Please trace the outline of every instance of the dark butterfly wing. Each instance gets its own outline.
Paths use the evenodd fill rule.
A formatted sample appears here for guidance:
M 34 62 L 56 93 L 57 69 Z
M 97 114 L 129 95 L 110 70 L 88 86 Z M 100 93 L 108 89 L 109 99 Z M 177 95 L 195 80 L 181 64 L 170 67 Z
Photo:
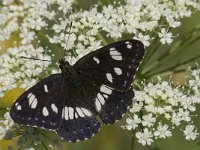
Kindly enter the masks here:
M 132 100 L 134 96 L 134 93 L 132 88 L 125 92 L 121 92 L 113 90 L 111 94 L 106 98 L 105 96 L 105 92 L 103 95 L 103 92 L 101 92 L 98 94 L 103 96 L 101 98 L 97 96 L 96 101 L 95 99 L 96 108 L 97 108 L 99 112 L 98 112 L 100 117 L 103 122 L 103 123 L 108 124 L 112 124 L 118 120 L 120 120 L 122 117 L 124 113 L 126 113 L 128 107 L 132 104 Z M 100 103 L 103 101 L 105 101 L 104 103 Z
M 66 93 L 65 100 L 65 106 L 62 111 L 63 111 L 63 113 L 62 118 L 63 118 L 61 126 L 57 131 L 57 134 L 61 137 L 66 141 L 73 142 L 82 141 L 90 138 L 99 131 L 100 125 L 100 123 L 96 121 L 94 110 L 89 106 L 93 105 L 92 100 L 92 96 L 96 92 L 92 91 L 87 91 L 88 88 L 84 88 L 88 86 L 88 82 L 84 82 L 84 79 L 75 78 L 80 81 L 77 81 L 78 85 L 85 85 L 82 87 L 75 88 L 74 84 L 73 84 L 69 82 L 64 83 L 68 86 Z M 70 81 L 70 79 L 67 80 Z
M 121 41 L 110 44 L 95 51 L 90 53 L 87 55 L 81 58 L 74 66 L 78 71 L 86 76 L 91 80 L 95 81 L 97 85 L 101 85 L 104 84 L 110 87 L 120 91 L 127 91 L 130 87 L 138 67 L 143 57 L 144 53 L 144 48 L 143 44 L 139 41 L 135 40 L 124 40 L 126 41 Z
M 61 126 L 57 131 L 57 134 L 65 140 L 65 141 L 74 142 L 82 141 L 90 138 L 99 131 L 100 125 L 99 121 L 98 123 L 94 116 L 82 116 L 84 117 L 78 116 L 77 118 L 71 119 L 65 120 L 67 119 L 63 119 Z M 69 107 L 65 109 L 68 110 L 66 109 L 71 108 Z M 67 116 L 66 114 L 65 116 Z
M 40 82 L 29 89 L 20 96 L 13 105 L 10 111 L 11 118 L 17 123 L 49 129 L 58 129 L 60 126 L 62 118 L 62 111 L 64 104 L 64 94 L 65 96 L 64 89 L 65 91 L 64 83 L 64 79 L 62 75 L 60 74 L 56 74 L 48 77 L 41 81 Z
M 97 50 L 85 56 L 78 61 L 74 66 L 77 70 L 80 76 L 88 81 L 92 85 L 88 86 L 85 86 L 86 90 L 90 88 L 90 91 L 95 91 L 93 95 L 92 100 L 94 105 L 90 105 L 91 108 L 94 107 L 97 113 L 105 124 L 111 124 L 120 119 L 125 112 L 127 111 L 127 107 L 131 105 L 133 97 L 134 97 L 134 93 L 131 87 L 135 74 L 143 57 L 144 53 L 144 48 L 143 44 L 139 41 L 135 40 L 128 40 L 124 41 L 121 41 L 108 45 Z M 86 99 L 85 101 L 87 104 L 89 100 Z

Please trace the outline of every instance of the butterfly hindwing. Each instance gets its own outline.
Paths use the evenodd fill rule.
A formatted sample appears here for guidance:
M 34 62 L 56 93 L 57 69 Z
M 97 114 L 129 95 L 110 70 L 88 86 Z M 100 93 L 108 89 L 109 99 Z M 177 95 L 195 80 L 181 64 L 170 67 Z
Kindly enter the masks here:
M 74 114 L 78 116 L 72 119 L 63 119 L 62 123 L 60 128 L 56 131 L 58 135 L 64 139 L 66 141 L 73 142 L 82 141 L 90 138 L 99 131 L 100 125 L 100 123 L 96 120 L 94 116 L 80 116 L 76 114 Z
M 17 123 L 22 124 L 28 125 L 35 126 L 48 129 L 56 129 L 60 127 L 62 114 L 62 110 L 64 103 L 64 80 L 61 74 L 56 74 L 48 77 L 44 79 L 29 89 L 20 96 L 13 105 L 10 111 L 11 118 Z
M 76 80 L 77 80 L 78 88 L 76 88 L 76 83 L 75 86 L 71 83 L 66 81 L 65 85 L 69 88 L 68 89 L 65 94 L 65 106 L 62 111 L 63 111 L 62 116 L 62 122 L 60 127 L 57 131 L 56 129 L 57 134 L 61 137 L 66 141 L 73 142 L 82 141 L 90 138 L 99 131 L 100 125 L 100 123 L 96 120 L 95 115 L 94 104 L 92 100 L 96 93 L 93 89 L 91 84 L 87 81 L 81 78 L 77 77 Z
M 104 85 L 100 88 L 104 87 L 104 90 L 100 90 L 100 91 L 98 94 L 96 99 L 95 100 L 96 107 L 99 115 L 104 124 L 112 124 L 118 120 L 120 120 L 125 113 L 126 113 L 128 106 L 130 106 L 132 104 L 132 100 L 134 96 L 134 93 L 132 88 L 131 88 L 126 92 L 121 92 L 114 90 L 109 89 L 109 88 Z M 111 92 L 106 91 L 106 87 Z M 108 94 L 107 96 L 105 95 Z

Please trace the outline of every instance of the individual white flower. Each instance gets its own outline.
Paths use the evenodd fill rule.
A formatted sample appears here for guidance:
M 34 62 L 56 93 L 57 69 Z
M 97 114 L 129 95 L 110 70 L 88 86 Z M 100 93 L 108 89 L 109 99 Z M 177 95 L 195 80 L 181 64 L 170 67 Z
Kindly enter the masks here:
M 187 122 L 191 121 L 191 117 L 189 115 L 189 111 L 185 110 L 184 112 L 184 110 L 180 108 L 178 112 L 178 114 L 181 119 L 182 120 L 183 120 Z
M 163 29 L 162 27 L 161 32 L 158 33 L 158 34 L 160 38 L 160 42 L 163 44 L 167 43 L 168 44 L 172 43 L 173 39 L 172 38 L 172 33 L 167 31 L 164 27 Z
M 134 118 L 127 118 L 126 121 L 127 125 L 125 127 L 129 130 L 134 129 L 139 126 L 138 125 L 141 121 L 141 120 L 136 114 L 132 117 Z
M 163 124 L 159 124 L 159 125 L 156 130 L 155 132 L 154 130 L 154 135 L 159 138 L 162 138 L 171 137 L 172 135 L 171 131 L 168 129 L 168 125 L 167 124 L 161 125 Z
M 131 113 L 138 112 L 142 109 L 143 105 L 143 103 L 141 102 L 136 103 L 138 102 L 134 102 L 131 108 L 130 107 L 130 111 Z
M 148 47 L 150 44 L 150 36 L 148 35 L 144 35 L 141 33 L 139 33 L 138 37 L 135 37 L 135 39 L 137 39 L 141 41 L 144 45 L 144 46 Z
M 181 120 L 182 120 L 181 116 L 174 112 L 171 117 L 171 121 L 173 125 L 179 126 L 181 124 Z
M 157 118 L 153 117 L 152 113 L 150 113 L 148 114 L 143 116 L 142 125 L 144 126 L 148 126 L 149 127 L 153 126 L 156 121 L 156 119 Z
M 189 97 L 187 96 L 182 96 L 182 100 L 181 98 L 180 102 L 184 109 L 189 109 L 191 112 L 196 110 L 195 103 L 196 105 L 195 99 L 196 101 L 196 96 Z
M 143 132 L 136 132 L 136 137 L 138 140 L 138 142 L 145 146 L 146 145 L 151 145 L 152 141 L 153 143 L 153 138 L 152 140 L 153 136 L 152 132 L 147 129 L 149 128 L 144 128 Z
M 196 130 L 194 125 L 187 125 L 184 130 L 183 133 L 184 131 L 185 139 L 188 140 L 195 140 L 199 135 L 200 134 L 196 132 L 198 131 Z

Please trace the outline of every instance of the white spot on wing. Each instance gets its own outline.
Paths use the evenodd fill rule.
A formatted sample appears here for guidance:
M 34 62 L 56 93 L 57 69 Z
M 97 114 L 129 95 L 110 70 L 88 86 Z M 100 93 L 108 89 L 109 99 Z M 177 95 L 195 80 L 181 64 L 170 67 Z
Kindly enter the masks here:
M 127 46 L 128 49 L 131 49 L 132 47 L 131 43 L 130 45 L 129 43 Z
M 111 74 L 110 73 L 106 73 L 106 76 L 109 82 L 113 82 L 113 78 Z
M 27 97 L 30 98 L 32 95 L 32 93 L 29 93 Z
M 122 74 L 122 70 L 120 68 L 116 67 L 115 66 L 114 70 L 117 75 L 121 75 Z
M 121 53 L 116 50 L 114 51 L 115 50 L 111 51 L 110 50 L 110 54 L 113 59 L 118 60 L 122 60 L 122 58 Z
M 92 114 L 88 109 L 82 108 L 81 109 L 85 115 L 91 117 L 92 115 Z
M 108 95 L 104 94 L 103 93 L 103 97 L 107 99 L 108 97 Z
M 53 111 L 53 112 L 58 113 L 58 109 L 54 103 L 53 104 L 52 102 L 51 107 Z
M 49 114 L 49 113 L 46 107 L 43 107 L 43 111 L 42 112 L 44 116 L 48 116 Z
M 37 105 L 38 102 L 37 99 L 34 94 L 30 93 L 29 93 L 27 97 L 29 101 L 29 106 L 33 109 L 35 109 Z
M 127 85 L 127 81 L 125 80 L 123 84 L 123 86 L 126 86 Z
M 74 119 L 74 109 L 71 107 L 67 108 L 69 109 L 69 119 Z
M 21 108 L 21 105 L 20 105 L 16 106 L 17 111 L 18 110 L 21 110 L 22 106 Z
M 66 121 L 67 120 L 69 119 L 69 114 L 68 107 L 65 107 L 64 110 L 63 115 L 63 119 L 64 117 Z
M 45 83 L 44 88 L 45 92 L 47 93 L 48 92 L 48 88 L 46 84 Z
M 78 115 L 75 111 L 75 118 L 78 118 Z
M 105 102 L 105 101 L 103 96 L 99 93 L 98 92 L 97 97 L 98 99 L 103 106 Z
M 35 96 L 31 93 L 29 93 L 27 97 L 29 100 L 29 104 L 30 106 L 35 98 Z
M 104 85 L 103 84 L 100 88 L 101 93 L 102 92 L 110 95 L 112 92 L 113 91 Z
M 100 112 L 101 110 L 101 105 L 98 99 L 96 97 L 95 101 L 96 99 L 95 104 L 95 105 L 97 112 Z
M 80 109 L 82 108 L 76 107 L 76 110 L 78 114 L 80 117 L 84 117 L 83 111 Z
M 93 60 L 98 64 L 100 63 L 100 60 L 98 58 L 94 57 L 93 56 Z
M 31 108 L 35 109 L 37 105 L 38 102 L 36 98 L 35 98 L 31 106 Z
M 17 103 L 16 101 L 15 106 L 18 106 L 18 102 Z
M 113 47 L 108 50 L 112 51 L 115 51 L 116 49 L 117 48 Z

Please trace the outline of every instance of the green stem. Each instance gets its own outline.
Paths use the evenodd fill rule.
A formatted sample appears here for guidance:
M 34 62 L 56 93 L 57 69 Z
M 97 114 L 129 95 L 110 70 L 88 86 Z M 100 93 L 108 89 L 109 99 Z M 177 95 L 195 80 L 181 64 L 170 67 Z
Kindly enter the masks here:
M 41 142 L 43 146 L 46 150 L 49 150 L 47 147 L 44 143 L 45 142 Z
M 132 130 L 132 134 L 131 143 L 131 150 L 134 150 L 135 144 L 135 130 Z
M 194 43 L 198 40 L 200 39 L 199 33 L 198 35 L 197 33 L 198 31 L 197 30 L 193 30 L 193 31 L 189 36 L 185 37 L 180 41 L 182 42 L 176 43 L 173 45 L 175 46 L 171 48 L 171 50 L 169 49 L 162 55 L 150 66 L 145 70 L 143 70 L 143 76 L 146 76 L 146 73 L 147 75 L 150 69 L 152 73 L 153 70 L 155 70 L 160 66 L 162 66 L 171 60 L 175 57 L 180 53 L 185 53 L 183 52 L 187 50 L 187 46 L 188 47 Z M 194 36 L 194 32 L 196 35 L 198 36 Z M 168 57 L 165 56 L 168 55 Z M 192 37 L 194 38 L 191 38 Z
M 154 33 L 153 31 L 151 37 L 155 37 L 155 38 L 151 43 L 150 45 L 146 51 L 143 62 L 142 61 L 141 68 L 144 68 L 145 65 L 146 67 L 146 65 L 151 58 L 152 56 L 155 52 L 159 46 L 160 42 L 158 39 L 159 39 L 158 33 L 155 31 Z M 165 24 L 166 21 L 163 19 L 162 18 L 159 22 L 159 24 Z
M 144 77 L 149 78 L 156 75 L 157 74 L 165 73 L 166 72 L 170 71 L 174 73 L 176 72 L 176 73 L 178 72 L 182 72 L 179 70 L 177 71 L 176 71 L 176 67 L 177 68 L 181 66 L 185 65 L 191 62 L 195 61 L 195 60 L 200 58 L 200 55 L 195 56 L 197 57 L 192 57 L 192 58 L 181 63 L 177 63 L 177 64 L 164 70 L 165 71 L 160 71 L 149 74 L 148 74 Z M 187 70 L 185 69 L 180 69 L 183 71 Z
M 185 72 L 187 70 L 184 68 L 176 70 L 173 71 L 174 74 L 182 72 Z M 199 67 L 195 66 L 190 67 L 191 70 L 197 69 Z
M 144 68 L 144 65 L 145 67 L 147 63 L 150 59 L 153 52 L 155 48 L 155 45 L 157 48 L 158 43 L 158 39 L 157 41 L 158 37 L 155 38 L 157 39 L 153 39 L 155 40 L 151 43 L 149 48 L 147 50 L 146 48 L 146 53 L 144 57 L 144 59 L 140 67 L 140 68 Z
M 22 146 L 21 146 L 17 149 L 20 150 L 24 147 Z

